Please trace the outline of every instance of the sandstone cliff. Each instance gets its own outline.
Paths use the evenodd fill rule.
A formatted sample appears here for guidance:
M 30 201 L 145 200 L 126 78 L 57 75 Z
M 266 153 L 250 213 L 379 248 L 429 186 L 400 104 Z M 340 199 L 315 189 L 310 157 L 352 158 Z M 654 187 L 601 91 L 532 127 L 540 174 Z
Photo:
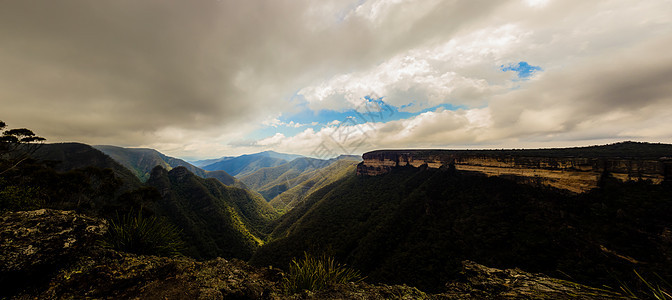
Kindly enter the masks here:
M 507 176 L 522 182 L 532 182 L 578 193 L 584 192 L 597 187 L 602 177 L 608 175 L 622 181 L 648 180 L 655 184 L 672 180 L 672 147 L 656 147 L 654 151 L 637 151 L 637 147 L 646 147 L 651 144 L 635 143 L 622 143 L 611 145 L 594 147 L 555 149 L 525 150 L 382 150 L 365 153 L 362 161 L 357 168 L 357 174 L 374 176 L 390 172 L 393 168 L 406 166 L 417 167 L 426 166 L 430 168 L 452 168 L 463 171 L 477 172 L 489 176 Z M 622 150 L 624 144 L 629 146 L 627 151 Z

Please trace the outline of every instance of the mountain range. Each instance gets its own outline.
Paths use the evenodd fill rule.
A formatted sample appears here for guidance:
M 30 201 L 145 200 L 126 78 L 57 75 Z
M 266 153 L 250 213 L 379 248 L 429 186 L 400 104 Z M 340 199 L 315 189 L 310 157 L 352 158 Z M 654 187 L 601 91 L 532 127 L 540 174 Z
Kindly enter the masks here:
M 215 160 L 197 161 L 196 163 L 205 170 L 212 171 L 216 171 L 220 170 L 225 171 L 231 175 L 237 177 L 244 176 L 262 168 L 279 166 L 302 156 L 298 155 L 277 153 L 273 151 L 265 151 L 259 153 L 242 155 L 235 157 L 223 157 Z
M 148 180 L 154 167 L 160 166 L 168 170 L 181 166 L 187 169 L 198 176 L 206 178 L 215 178 L 227 185 L 242 186 L 240 182 L 224 171 L 207 171 L 193 165 L 183 160 L 176 158 L 167 156 L 153 149 L 143 148 L 127 148 L 105 145 L 98 145 L 94 147 L 107 155 L 133 172 L 140 180 L 144 182 Z
M 196 258 L 207 258 L 222 257 L 247 259 L 262 244 L 270 232 L 269 225 L 279 214 L 260 194 L 246 188 L 242 182 L 222 171 L 205 171 L 182 160 L 164 155 L 154 149 L 128 148 L 109 146 L 91 146 L 77 143 L 43 144 L 33 155 L 37 162 L 20 170 L 20 176 L 30 185 L 39 184 L 40 193 L 49 195 L 43 202 L 48 207 L 70 208 L 113 218 L 121 213 L 141 210 L 164 218 L 179 228 L 187 246 L 183 253 Z
M 434 293 L 446 292 L 446 283 L 460 278 L 465 259 L 501 269 L 519 268 L 528 272 L 542 273 L 573 282 L 617 290 L 621 284 L 635 285 L 641 283 L 633 269 L 648 278 L 672 276 L 672 225 L 671 144 L 623 143 L 593 147 L 556 149 L 488 151 L 412 150 L 375 151 L 363 154 L 363 158 L 347 156 L 324 160 L 268 152 L 223 159 L 205 166 L 213 170 L 206 170 L 182 160 L 164 155 L 154 150 L 64 143 L 44 145 L 33 154 L 34 159 L 0 175 L 0 208 L 5 210 L 66 209 L 114 221 L 121 215 L 136 214 L 158 217 L 179 229 L 181 239 L 186 242 L 182 254 L 198 259 L 222 257 L 248 260 L 252 265 L 285 268 L 294 259 L 308 253 L 318 255 L 325 254 L 362 272 L 370 283 L 406 284 Z M 216 170 L 218 165 L 229 170 Z
M 228 163 L 227 167 L 234 166 L 240 170 L 245 170 L 246 173 L 237 173 L 238 179 L 230 175 L 224 170 L 207 171 L 183 160 L 165 155 L 153 149 L 141 148 L 126 148 L 114 146 L 93 146 L 133 172 L 143 182 L 148 180 L 153 169 L 159 166 L 169 171 L 177 167 L 183 167 L 198 176 L 204 178 L 215 178 L 226 185 L 238 187 L 260 193 L 274 208 L 284 211 L 294 206 L 308 195 L 326 184 L 334 181 L 351 171 L 361 159 L 360 157 L 343 155 L 332 159 L 319 159 L 268 151 L 236 157 L 224 157 L 217 160 L 206 167 L 216 169 Z M 266 166 L 270 163 L 275 166 Z

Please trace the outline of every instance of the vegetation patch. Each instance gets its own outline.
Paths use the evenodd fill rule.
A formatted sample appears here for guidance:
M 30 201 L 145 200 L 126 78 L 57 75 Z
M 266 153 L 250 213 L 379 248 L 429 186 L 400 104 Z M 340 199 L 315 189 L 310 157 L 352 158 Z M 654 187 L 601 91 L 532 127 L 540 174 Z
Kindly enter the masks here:
M 139 213 L 131 212 L 123 216 L 119 216 L 114 220 L 110 220 L 109 232 L 105 235 L 102 246 L 120 251 L 138 254 L 166 256 L 177 256 L 181 254 L 184 244 L 180 237 L 180 232 L 175 226 L 160 218 L 154 216 L 146 217 Z
M 638 284 L 640 288 L 631 288 L 625 283 L 621 282 L 620 290 L 628 297 L 634 299 L 645 299 L 668 300 L 672 300 L 672 284 L 671 284 L 658 274 L 654 274 L 658 278 L 658 282 L 651 281 L 646 279 L 635 270 L 632 270 L 639 280 Z
M 288 275 L 284 278 L 283 285 L 283 290 L 288 294 L 294 294 L 305 290 L 316 291 L 322 290 L 331 285 L 352 282 L 359 282 L 363 280 L 361 273 L 356 270 L 336 262 L 334 258 L 325 254 L 314 256 L 304 252 L 304 259 L 293 259 L 289 267 Z

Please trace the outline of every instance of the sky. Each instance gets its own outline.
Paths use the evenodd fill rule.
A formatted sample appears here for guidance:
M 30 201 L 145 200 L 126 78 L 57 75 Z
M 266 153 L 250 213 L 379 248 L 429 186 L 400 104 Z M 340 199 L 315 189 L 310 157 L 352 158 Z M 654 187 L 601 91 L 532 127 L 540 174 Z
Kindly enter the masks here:
M 376 149 L 445 148 L 451 149 L 564 147 L 612 143 L 626 140 L 672 143 L 672 1 L 548 0 L 319 0 L 142 0 L 0 0 L 0 119 L 12 128 L 27 127 L 51 142 L 77 142 L 157 149 L 165 154 L 188 159 L 210 158 L 271 150 L 321 157 L 343 154 L 359 154 Z

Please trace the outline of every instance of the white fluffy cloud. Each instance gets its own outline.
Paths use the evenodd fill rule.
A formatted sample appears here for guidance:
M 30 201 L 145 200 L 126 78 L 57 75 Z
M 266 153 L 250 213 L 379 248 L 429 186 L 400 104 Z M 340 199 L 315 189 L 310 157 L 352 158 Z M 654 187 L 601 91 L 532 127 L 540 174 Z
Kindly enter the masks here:
M 429 45 L 413 49 L 397 55 L 371 69 L 336 76 L 315 86 L 309 86 L 299 91 L 307 100 L 313 109 L 343 109 L 359 105 L 365 96 L 384 96 L 387 103 L 398 106 L 414 103 L 413 110 L 419 110 L 441 104 L 466 105 L 472 106 L 482 104 L 486 98 L 505 91 L 513 86 L 512 80 L 515 76 L 511 73 L 503 73 L 498 66 L 512 62 L 513 51 L 521 47 L 528 32 L 511 23 L 505 25 L 485 28 L 462 36 L 458 36 L 437 45 Z
M 446 103 L 462 109 L 429 111 L 407 119 L 367 125 L 366 139 L 358 153 L 376 148 L 557 146 L 629 139 L 672 142 L 670 127 L 672 64 L 668 50 L 672 48 L 672 1 L 576 0 L 441 1 L 437 0 L 299 1 L 242 1 L 224 0 L 166 1 L 105 1 L 66 0 L 60 1 L 14 1 L 3 4 L 0 14 L 0 118 L 12 127 L 28 127 L 52 141 L 79 141 L 94 144 L 153 147 L 175 156 L 210 157 L 271 149 L 309 154 L 346 122 L 316 130 L 309 128 L 294 136 L 282 132 L 251 142 L 248 134 L 262 127 L 301 128 L 311 122 L 267 117 L 288 116 L 304 108 L 344 110 L 358 106 L 365 96 L 384 97 L 385 102 L 413 113 Z M 515 72 L 502 72 L 500 66 L 525 61 L 544 70 L 525 80 L 517 80 Z

